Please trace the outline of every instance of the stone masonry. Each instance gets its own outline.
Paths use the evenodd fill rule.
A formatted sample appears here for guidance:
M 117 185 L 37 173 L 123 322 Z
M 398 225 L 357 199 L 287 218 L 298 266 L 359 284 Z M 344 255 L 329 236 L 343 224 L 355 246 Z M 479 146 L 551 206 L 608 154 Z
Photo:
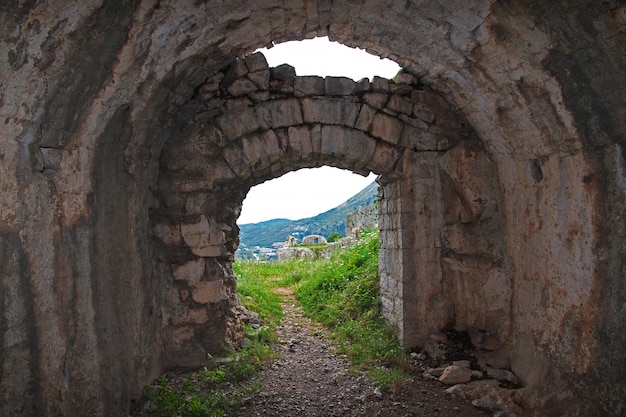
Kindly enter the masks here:
M 522 409 L 526 416 L 620 416 L 626 414 L 626 240 L 626 53 L 626 5 L 616 1 L 428 0 L 296 1 L 36 0 L 0 4 L 0 415 L 47 416 L 118 416 L 127 414 L 147 386 L 165 369 L 202 367 L 208 355 L 238 346 L 241 326 L 231 257 L 238 244 L 237 219 L 245 193 L 254 185 L 299 168 L 326 165 L 379 175 L 380 269 L 384 313 L 406 346 L 420 348 L 450 328 L 490 337 L 486 353 L 516 374 L 524 390 Z M 322 36 L 396 60 L 405 70 L 394 80 L 353 81 L 343 78 L 297 77 L 292 67 L 268 68 L 263 57 L 251 53 L 262 45 Z

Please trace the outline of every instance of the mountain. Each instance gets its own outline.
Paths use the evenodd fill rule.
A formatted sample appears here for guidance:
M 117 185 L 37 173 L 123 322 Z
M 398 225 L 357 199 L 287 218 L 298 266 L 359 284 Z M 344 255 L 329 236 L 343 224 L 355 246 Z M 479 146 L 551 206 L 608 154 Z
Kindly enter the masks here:
M 293 221 L 286 219 L 275 219 L 259 223 L 240 225 L 240 245 L 250 247 L 254 246 L 269 247 L 276 242 L 283 242 L 288 235 L 293 235 L 299 240 L 308 235 L 315 234 L 327 236 L 335 230 L 343 236 L 345 235 L 345 223 L 347 214 L 354 211 L 359 207 L 371 204 L 377 200 L 378 190 L 378 185 L 373 182 L 361 191 L 337 207 L 313 217 Z

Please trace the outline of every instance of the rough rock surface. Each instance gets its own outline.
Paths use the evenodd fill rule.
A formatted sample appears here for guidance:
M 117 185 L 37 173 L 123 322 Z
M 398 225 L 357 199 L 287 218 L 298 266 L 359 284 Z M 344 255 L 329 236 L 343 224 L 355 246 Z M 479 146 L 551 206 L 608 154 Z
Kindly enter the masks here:
M 384 311 L 407 346 L 422 348 L 433 334 L 449 328 L 492 335 L 483 346 L 499 354 L 487 359 L 507 362 L 533 401 L 534 415 L 623 415 L 626 411 L 626 311 L 624 277 L 626 266 L 626 105 L 626 5 L 617 1 L 382 1 L 340 2 L 318 1 L 155 1 L 56 0 L 4 2 L 0 8 L 0 415 L 122 416 L 142 391 L 165 367 L 201 366 L 207 354 L 240 343 L 235 278 L 230 267 L 238 239 L 237 219 L 245 193 L 255 184 L 296 169 L 327 164 L 363 173 L 380 173 L 381 285 Z M 291 68 L 267 69 L 262 58 L 249 54 L 262 45 L 322 35 L 397 61 L 406 70 L 394 81 L 379 79 L 355 83 L 343 78 L 295 77 Z
M 486 415 L 471 405 L 470 401 L 446 395 L 441 385 L 416 378 L 412 384 L 381 391 L 374 386 L 364 374 L 352 371 L 346 359 L 335 353 L 324 329 L 303 316 L 300 308 L 287 298 L 282 306 L 285 316 L 278 328 L 279 336 L 278 352 L 280 356 L 274 363 L 258 375 L 252 383 L 261 383 L 260 387 L 234 415 L 243 417 L 262 416 L 368 416 L 390 416 L 450 417 L 457 416 L 477 417 Z

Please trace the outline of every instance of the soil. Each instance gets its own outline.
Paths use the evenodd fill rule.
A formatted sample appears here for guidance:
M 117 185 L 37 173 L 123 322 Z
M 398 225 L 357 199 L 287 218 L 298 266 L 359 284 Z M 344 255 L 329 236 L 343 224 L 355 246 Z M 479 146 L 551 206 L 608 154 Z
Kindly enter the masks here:
M 302 417 L 325 416 L 368 416 L 479 417 L 489 416 L 466 401 L 453 398 L 444 392 L 447 387 L 438 381 L 423 379 L 422 375 L 425 364 L 414 358 L 409 379 L 400 386 L 380 391 L 373 384 L 363 373 L 351 372 L 346 358 L 333 352 L 333 348 L 324 329 L 312 323 L 295 303 L 293 296 L 287 291 L 282 291 L 284 318 L 278 328 L 279 342 L 276 346 L 279 359 L 258 374 L 252 382 L 262 387 L 248 398 L 234 415 L 243 417 L 264 416 L 297 416 Z

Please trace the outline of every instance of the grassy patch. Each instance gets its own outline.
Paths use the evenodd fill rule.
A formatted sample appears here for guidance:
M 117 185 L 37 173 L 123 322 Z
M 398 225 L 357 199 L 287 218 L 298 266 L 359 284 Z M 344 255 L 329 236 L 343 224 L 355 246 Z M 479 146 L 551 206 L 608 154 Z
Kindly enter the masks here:
M 233 267 L 239 277 L 240 285 L 253 277 L 271 288 L 282 287 L 295 287 L 297 298 L 307 315 L 332 329 L 332 334 L 339 351 L 348 355 L 355 369 L 365 370 L 372 379 L 381 387 L 392 385 L 404 376 L 402 370 L 407 362 L 406 354 L 395 339 L 393 329 L 381 316 L 380 307 L 378 264 L 378 235 L 376 231 L 364 232 L 362 239 L 353 247 L 334 253 L 330 259 L 306 260 L 295 260 L 280 262 L 237 262 Z
M 310 270 L 308 280 L 303 280 L 296 293 L 298 299 L 307 314 L 332 329 L 333 337 L 340 351 L 348 355 L 354 367 L 367 370 L 371 378 L 382 388 L 393 384 L 404 375 L 402 370 L 407 362 L 407 356 L 395 338 L 392 327 L 382 318 L 380 310 L 379 278 L 378 273 L 378 234 L 374 231 L 364 233 L 359 243 L 353 247 L 333 255 L 329 260 L 316 262 L 317 267 Z
M 266 326 L 258 329 L 246 326 L 246 336 L 250 341 L 247 347 L 232 356 L 231 362 L 212 368 L 184 374 L 165 374 L 153 385 L 147 388 L 146 393 L 151 405 L 142 415 L 153 417 L 219 417 L 228 415 L 242 404 L 244 398 L 258 387 L 245 382 L 261 367 L 274 357 L 271 347 L 271 341 L 276 339 Z
M 212 368 L 184 374 L 165 374 L 152 386 L 146 390 L 151 406 L 143 415 L 153 417 L 217 417 L 226 416 L 241 405 L 243 399 L 256 388 L 245 382 L 260 368 L 274 358 L 271 345 L 276 341 L 275 328 L 282 317 L 281 298 L 272 291 L 277 285 L 275 281 L 283 279 L 270 268 L 259 268 L 255 262 L 234 263 L 236 273 L 239 275 L 238 284 L 238 291 L 243 304 L 250 310 L 258 313 L 263 325 L 257 328 L 245 324 L 245 337 L 249 341 L 244 349 L 231 355 L 231 362 Z

